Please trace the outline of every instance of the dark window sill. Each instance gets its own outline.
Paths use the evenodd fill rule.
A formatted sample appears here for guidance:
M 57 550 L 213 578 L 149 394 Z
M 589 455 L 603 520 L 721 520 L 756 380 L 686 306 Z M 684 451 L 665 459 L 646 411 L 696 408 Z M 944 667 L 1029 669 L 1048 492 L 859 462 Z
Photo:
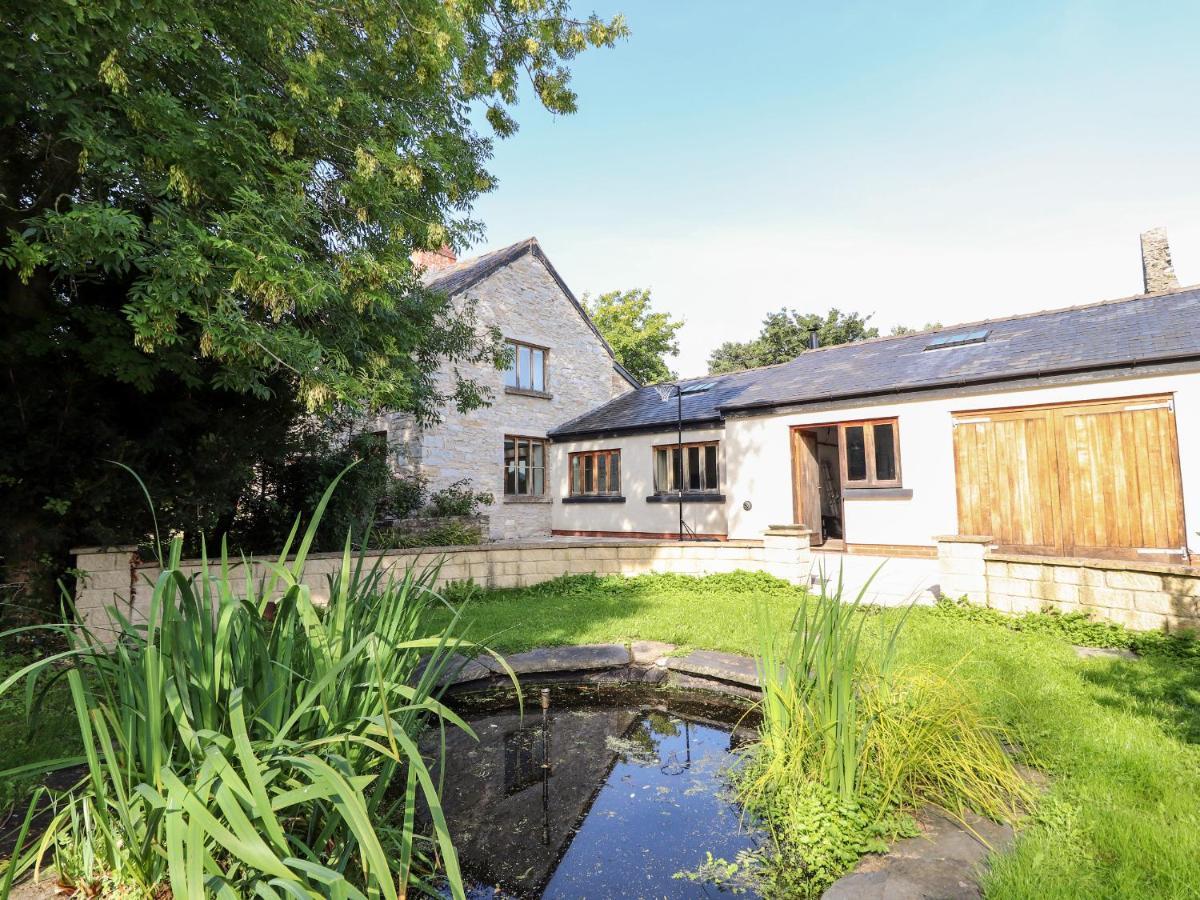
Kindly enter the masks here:
M 521 504 L 524 503 L 543 503 L 548 504 L 552 502 L 551 498 L 543 495 L 515 495 L 505 494 L 502 499 L 503 503 Z
M 702 492 L 691 493 L 685 492 L 682 496 L 683 503 L 724 503 L 726 498 L 724 494 L 712 492 Z M 681 500 L 679 493 L 668 493 L 664 494 L 654 494 L 646 497 L 646 503 L 677 503 Z
M 561 498 L 561 502 L 565 504 L 574 504 L 578 503 L 582 504 L 595 503 L 626 503 L 626 497 L 618 495 L 575 495 Z
M 507 385 L 503 388 L 506 394 L 529 397 L 551 400 L 553 395 L 547 392 L 510 386 Z
M 843 499 L 859 500 L 866 499 L 911 499 L 913 495 L 913 490 L 899 487 L 880 487 L 876 488 L 844 488 L 842 495 Z

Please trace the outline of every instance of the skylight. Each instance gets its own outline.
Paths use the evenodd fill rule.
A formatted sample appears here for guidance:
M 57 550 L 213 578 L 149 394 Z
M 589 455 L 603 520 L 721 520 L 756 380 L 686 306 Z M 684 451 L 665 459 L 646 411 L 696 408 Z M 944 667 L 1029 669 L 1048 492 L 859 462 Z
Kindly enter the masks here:
M 684 395 L 697 394 L 705 392 L 709 390 L 715 385 L 713 381 L 696 384 L 682 386 L 680 392 Z
M 931 339 L 929 343 L 924 347 L 925 351 L 942 349 L 980 343 L 984 342 L 990 334 L 991 329 L 984 328 L 961 332 L 955 332 L 939 335 Z

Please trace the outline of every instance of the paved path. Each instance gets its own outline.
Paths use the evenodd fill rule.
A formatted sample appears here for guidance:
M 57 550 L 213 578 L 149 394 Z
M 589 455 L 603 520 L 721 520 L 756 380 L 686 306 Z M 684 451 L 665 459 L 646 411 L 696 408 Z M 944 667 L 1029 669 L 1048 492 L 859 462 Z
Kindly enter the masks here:
M 844 599 L 853 600 L 870 579 L 864 602 L 887 606 L 900 606 L 914 601 L 923 605 L 932 604 L 937 596 L 939 576 L 937 559 L 898 557 L 894 558 L 814 551 L 810 578 L 814 587 L 818 586 L 823 574 L 832 591 L 841 571 L 844 584 Z

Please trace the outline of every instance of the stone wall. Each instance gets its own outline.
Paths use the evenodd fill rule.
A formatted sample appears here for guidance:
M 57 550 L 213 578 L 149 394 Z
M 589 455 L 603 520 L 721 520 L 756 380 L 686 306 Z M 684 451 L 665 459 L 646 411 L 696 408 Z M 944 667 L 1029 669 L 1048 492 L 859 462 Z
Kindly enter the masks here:
M 399 575 L 409 566 L 424 567 L 441 561 L 437 585 L 469 581 L 486 588 L 524 587 L 569 574 L 634 575 L 661 572 L 698 575 L 746 570 L 763 571 L 797 584 L 806 584 L 812 566 L 807 529 L 788 525 L 770 530 L 759 541 L 698 542 L 593 540 L 501 542 L 465 547 L 424 548 L 367 554 L 368 565 L 381 558 L 383 571 Z M 144 620 L 154 581 L 160 572 L 156 564 L 139 561 L 135 547 L 76 549 L 77 567 L 87 572 L 78 581 L 76 601 L 81 619 L 99 633 L 107 633 L 108 617 L 105 610 L 114 604 L 133 621 Z M 342 554 L 326 553 L 309 556 L 303 576 L 318 603 L 328 599 L 328 580 L 341 566 Z M 244 590 L 248 577 L 257 584 L 267 570 L 261 563 L 252 562 L 249 568 L 240 562 L 234 565 L 231 578 L 235 591 Z M 201 572 L 199 560 L 188 560 L 180 566 L 188 576 Z
M 1187 566 L 1130 561 L 1048 557 L 1001 553 L 990 550 L 990 538 L 983 536 L 950 536 L 938 538 L 941 593 L 952 598 L 964 596 L 978 603 L 1012 614 L 1050 609 L 1065 613 L 1086 612 L 1094 618 L 1141 630 L 1172 630 L 1182 628 L 1200 628 L 1200 569 Z
M 542 499 L 505 499 L 503 492 L 503 436 L 545 437 L 549 429 L 599 406 L 630 387 L 615 376 L 612 357 L 541 262 L 529 252 L 454 298 L 456 304 L 473 301 L 481 324 L 498 326 L 504 337 L 548 348 L 546 397 L 505 392 L 502 373 L 486 365 L 459 364 L 457 373 L 492 390 L 492 405 L 464 415 L 448 408 L 443 422 L 423 430 L 416 441 L 411 417 L 401 414 L 383 416 L 365 425 L 365 430 L 386 430 L 396 469 L 408 475 L 419 468 L 434 491 L 466 478 L 474 490 L 491 492 L 497 498 L 488 511 L 492 539 L 503 540 L 549 536 L 551 527 L 550 489 Z M 440 391 L 452 392 L 455 373 L 448 368 L 438 373 Z M 554 474 L 547 472 L 547 486 Z
M 427 535 L 444 527 L 455 526 L 475 534 L 481 542 L 487 541 L 490 534 L 489 518 L 485 516 L 414 516 L 409 518 L 384 520 L 376 524 L 376 530 L 386 528 L 405 535 Z

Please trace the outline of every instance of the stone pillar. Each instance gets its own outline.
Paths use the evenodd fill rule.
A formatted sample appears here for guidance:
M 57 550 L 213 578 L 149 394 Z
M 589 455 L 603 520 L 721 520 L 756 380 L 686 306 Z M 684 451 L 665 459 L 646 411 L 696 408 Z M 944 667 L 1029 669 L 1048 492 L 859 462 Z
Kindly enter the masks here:
M 940 594 L 953 600 L 965 596 L 973 602 L 984 606 L 988 605 L 988 596 L 985 557 L 986 552 L 992 541 L 991 536 L 954 535 L 936 536 L 940 578 Z
M 117 636 L 112 631 L 108 607 L 116 605 L 126 617 L 133 618 L 137 581 L 137 567 L 140 562 L 136 545 L 123 545 L 111 547 L 81 547 L 69 551 L 75 557 L 76 579 L 76 611 L 79 622 L 89 627 L 102 639 Z
M 806 526 L 790 524 L 788 525 L 772 525 L 764 532 L 763 541 L 764 566 L 769 573 L 796 585 L 807 585 L 812 565 L 812 558 L 810 541 L 811 531 Z

